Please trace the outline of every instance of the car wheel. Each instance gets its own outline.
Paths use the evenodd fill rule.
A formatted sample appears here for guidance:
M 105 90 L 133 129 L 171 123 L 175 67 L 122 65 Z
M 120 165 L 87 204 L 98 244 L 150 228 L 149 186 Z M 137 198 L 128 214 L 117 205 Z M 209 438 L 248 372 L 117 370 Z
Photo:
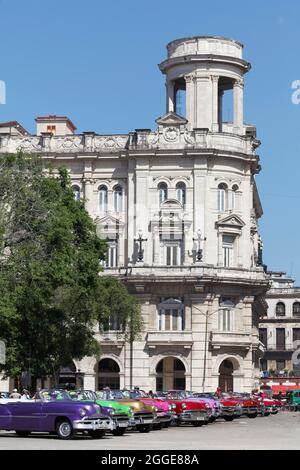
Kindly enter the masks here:
M 162 428 L 162 423 L 157 423 L 153 425 L 153 429 L 156 430 L 161 430 Z
M 205 423 L 203 422 L 193 421 L 192 424 L 194 427 L 200 427 Z
M 170 421 L 163 423 L 163 428 L 169 428 L 170 424 Z
M 209 423 L 211 423 L 215 422 L 216 418 L 214 417 L 210 417 L 209 419 Z
M 137 430 L 141 433 L 146 433 L 150 432 L 150 431 L 152 427 L 151 425 L 139 425 L 138 427 L 137 425 Z
M 234 416 L 228 416 L 224 417 L 225 421 L 230 422 L 234 420 Z
M 250 414 L 246 415 L 248 416 L 248 418 L 252 419 L 257 417 L 257 413 L 253 413 L 255 414 Z
M 266 416 L 266 417 L 270 415 L 270 412 L 266 411 L 265 410 L 264 416 Z
M 126 431 L 127 428 L 118 428 L 114 430 L 113 429 L 112 434 L 115 436 L 123 436 Z
M 30 433 L 29 431 L 16 431 L 17 436 L 20 437 L 28 437 Z
M 65 419 L 62 419 L 58 421 L 56 425 L 56 433 L 59 438 L 63 440 L 67 440 L 72 438 L 74 434 L 74 431 L 72 426 L 69 420 Z
M 89 431 L 89 435 L 94 439 L 99 439 L 103 438 L 103 437 L 105 434 L 105 430 L 91 430 L 93 431 Z

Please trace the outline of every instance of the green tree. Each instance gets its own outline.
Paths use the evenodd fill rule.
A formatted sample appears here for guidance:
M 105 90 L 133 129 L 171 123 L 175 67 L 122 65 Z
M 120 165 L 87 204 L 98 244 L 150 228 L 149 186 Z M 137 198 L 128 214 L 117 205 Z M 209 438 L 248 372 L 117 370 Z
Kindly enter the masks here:
M 34 376 L 39 377 L 56 374 L 61 366 L 70 363 L 73 358 L 79 359 L 86 355 L 99 355 L 99 346 L 94 336 L 96 324 L 106 322 L 116 304 L 112 302 L 111 291 L 122 304 L 114 313 L 124 326 L 123 335 L 127 335 L 128 323 L 140 325 L 140 311 L 136 303 L 119 281 L 99 276 L 100 262 L 105 258 L 106 244 L 97 234 L 96 226 L 86 211 L 82 202 L 75 200 L 67 170 L 61 167 L 55 173 L 38 157 L 21 154 L 1 156 L 0 171 L 0 337 L 6 344 L 6 363 L 3 368 L 7 375 L 16 376 L 29 369 Z

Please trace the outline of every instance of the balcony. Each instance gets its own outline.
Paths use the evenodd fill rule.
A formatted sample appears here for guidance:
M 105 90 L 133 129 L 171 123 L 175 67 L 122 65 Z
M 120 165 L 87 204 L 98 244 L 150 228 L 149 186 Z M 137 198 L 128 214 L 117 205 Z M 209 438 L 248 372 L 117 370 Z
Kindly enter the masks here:
M 191 330 L 179 331 L 160 331 L 154 330 L 156 331 L 149 331 L 147 334 L 146 341 L 148 348 L 154 348 L 158 346 L 166 346 L 175 345 L 182 346 L 185 348 L 191 348 L 193 344 L 193 338 Z
M 260 142 L 252 136 L 235 134 L 231 124 L 227 123 L 223 125 L 225 132 L 210 132 L 207 130 L 196 129 L 191 131 L 187 130 L 184 125 L 175 138 L 170 141 L 166 136 L 164 132 L 147 130 L 141 130 L 127 134 L 105 135 L 98 135 L 94 133 L 87 133 L 72 135 L 57 136 L 49 134 L 38 136 L 34 135 L 26 136 L 20 136 L 4 135 L 0 137 L 0 153 L 14 153 L 20 150 L 25 152 L 46 154 L 47 155 L 76 154 L 80 155 L 86 153 L 90 155 L 94 153 L 96 158 L 98 154 L 103 154 L 142 150 L 152 150 L 154 151 L 168 149 L 191 151 L 198 151 L 208 153 L 212 149 L 230 153 L 234 152 L 256 158 L 255 151 Z
M 109 331 L 107 332 L 96 333 L 95 336 L 101 346 L 101 347 L 106 346 L 114 346 L 120 349 L 124 346 L 125 342 L 124 338 L 121 332 L 115 331 Z
M 169 266 L 151 265 L 147 266 L 138 264 L 132 266 L 115 268 L 108 268 L 102 273 L 105 275 L 120 276 L 124 276 L 127 280 L 131 279 L 137 281 L 140 279 L 147 280 L 166 279 L 170 282 L 180 279 L 180 281 L 185 280 L 190 282 L 194 282 L 200 278 L 204 281 L 221 280 L 225 280 L 238 282 L 255 283 L 259 282 L 265 284 L 266 284 L 263 268 L 258 267 L 253 269 L 216 267 L 211 265 L 199 265 L 195 264 L 191 265 Z
M 211 331 L 210 343 L 213 349 L 218 349 L 222 347 L 237 347 L 245 349 L 250 349 L 251 346 L 256 345 L 258 350 L 261 346 L 263 344 L 258 341 L 256 335 L 254 338 L 251 334 L 240 332 L 229 332 Z

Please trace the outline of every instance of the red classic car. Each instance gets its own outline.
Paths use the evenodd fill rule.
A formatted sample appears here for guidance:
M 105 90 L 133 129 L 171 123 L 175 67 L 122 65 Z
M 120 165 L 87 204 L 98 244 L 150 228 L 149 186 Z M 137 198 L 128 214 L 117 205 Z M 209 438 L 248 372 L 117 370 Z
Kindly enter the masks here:
M 209 404 L 205 402 L 200 400 L 194 401 L 189 400 L 183 396 L 181 391 L 170 391 L 166 398 L 169 404 L 171 404 L 173 410 L 176 414 L 176 423 L 178 426 L 184 423 L 188 423 L 194 426 L 201 426 L 204 424 L 208 423 L 210 418 L 212 414 L 212 409 Z
M 240 401 L 224 394 L 223 394 L 221 398 L 220 399 L 220 403 L 221 411 L 220 418 L 222 418 L 226 421 L 231 421 L 236 418 L 240 417 L 242 413 L 242 407 Z
M 250 418 L 254 418 L 257 417 L 260 410 L 260 405 L 259 401 L 255 398 L 252 398 L 250 394 L 244 393 L 235 393 L 231 395 L 231 398 L 237 401 L 241 406 L 241 414 L 246 416 Z

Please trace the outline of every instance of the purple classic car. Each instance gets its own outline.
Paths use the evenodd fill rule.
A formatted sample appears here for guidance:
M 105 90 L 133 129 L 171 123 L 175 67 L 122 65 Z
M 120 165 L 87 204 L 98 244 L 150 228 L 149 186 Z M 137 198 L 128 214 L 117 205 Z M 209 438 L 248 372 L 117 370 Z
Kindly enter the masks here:
M 64 439 L 71 439 L 75 433 L 82 432 L 87 432 L 92 438 L 102 438 L 106 430 L 113 430 L 115 426 L 112 419 L 108 416 L 104 416 L 102 412 L 101 407 L 93 402 L 78 402 L 71 400 L 68 394 L 62 390 L 52 389 L 40 391 L 33 400 L 23 400 L 17 401 L 8 399 L 7 401 L 1 400 L 0 405 L 0 429 L 9 431 L 14 430 L 18 435 L 23 437 L 28 435 L 32 432 L 43 432 L 56 433 L 59 438 Z

